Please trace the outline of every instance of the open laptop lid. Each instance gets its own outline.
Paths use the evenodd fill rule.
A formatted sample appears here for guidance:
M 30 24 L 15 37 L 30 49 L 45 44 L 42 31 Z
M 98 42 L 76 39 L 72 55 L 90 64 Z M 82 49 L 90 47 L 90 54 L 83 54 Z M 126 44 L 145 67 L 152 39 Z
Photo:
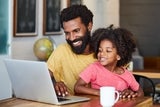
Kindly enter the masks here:
M 55 91 L 52 90 L 54 90 L 50 76 L 48 71 L 45 70 L 48 70 L 47 66 L 45 63 L 45 62 L 32 61 L 20 60 L 6 59 L 4 60 L 7 68 L 8 73 L 10 77 L 14 93 L 17 98 L 20 98 L 25 99 L 38 101 L 43 102 L 53 103 L 57 104 L 58 102 L 57 97 L 53 95 L 56 95 Z
M 26 99 L 31 100 L 48 103 L 59 105 L 62 104 L 66 104 L 76 102 L 84 101 L 89 100 L 89 98 L 81 97 L 69 96 L 73 98 L 72 100 L 68 100 L 59 102 L 58 101 L 50 76 L 46 62 L 34 61 L 23 60 L 9 59 L 5 59 L 4 61 L 6 65 L 8 73 L 10 77 L 11 81 L 15 96 L 18 98 Z

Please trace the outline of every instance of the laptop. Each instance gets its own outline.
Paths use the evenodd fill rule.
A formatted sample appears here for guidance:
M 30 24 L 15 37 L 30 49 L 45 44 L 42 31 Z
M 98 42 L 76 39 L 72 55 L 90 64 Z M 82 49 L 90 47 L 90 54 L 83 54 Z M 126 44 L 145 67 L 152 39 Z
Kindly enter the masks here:
M 78 102 L 86 101 L 90 100 L 90 98 L 78 96 L 74 96 L 60 97 L 57 96 L 51 79 L 46 62 L 34 61 L 25 60 L 9 59 L 5 59 L 4 61 L 10 78 L 13 89 L 13 92 L 16 98 L 18 98 L 30 100 L 47 103 L 58 105 L 73 103 Z

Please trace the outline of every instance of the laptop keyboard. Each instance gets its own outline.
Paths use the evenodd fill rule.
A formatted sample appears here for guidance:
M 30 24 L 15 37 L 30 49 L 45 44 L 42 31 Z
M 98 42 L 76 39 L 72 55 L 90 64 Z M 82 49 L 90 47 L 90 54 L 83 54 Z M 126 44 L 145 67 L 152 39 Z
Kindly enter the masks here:
M 63 101 L 70 100 L 70 99 L 59 97 L 58 96 L 58 101 Z

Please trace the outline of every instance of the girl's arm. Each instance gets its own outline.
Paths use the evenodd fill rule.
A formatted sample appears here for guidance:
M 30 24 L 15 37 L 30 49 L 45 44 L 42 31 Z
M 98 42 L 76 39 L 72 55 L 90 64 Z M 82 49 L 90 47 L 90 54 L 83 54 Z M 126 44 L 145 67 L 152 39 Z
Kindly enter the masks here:
M 76 83 L 74 87 L 74 89 L 75 93 L 80 94 L 84 94 L 97 95 L 99 96 L 99 90 L 95 89 L 92 88 L 88 86 L 88 85 L 85 81 L 80 78 Z

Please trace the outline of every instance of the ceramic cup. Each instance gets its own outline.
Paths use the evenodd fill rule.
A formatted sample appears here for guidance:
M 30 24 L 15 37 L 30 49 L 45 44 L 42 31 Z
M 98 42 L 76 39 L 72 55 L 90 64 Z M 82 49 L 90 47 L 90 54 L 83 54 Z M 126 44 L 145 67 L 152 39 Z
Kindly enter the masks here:
M 119 99 L 119 92 L 115 90 L 115 87 L 103 86 L 105 87 L 101 87 L 100 90 L 100 103 L 102 106 L 103 107 L 112 107 Z

